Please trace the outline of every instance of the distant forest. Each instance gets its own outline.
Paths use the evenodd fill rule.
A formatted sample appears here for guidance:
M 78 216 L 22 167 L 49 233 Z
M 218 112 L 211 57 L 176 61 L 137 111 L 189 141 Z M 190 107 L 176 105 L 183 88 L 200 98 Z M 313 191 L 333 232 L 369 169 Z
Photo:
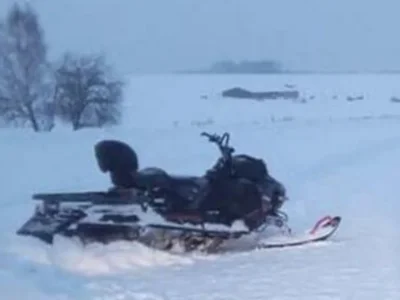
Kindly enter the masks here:
M 400 70 L 394 69 L 363 70 L 351 69 L 326 70 L 316 69 L 290 69 L 286 67 L 280 62 L 276 60 L 243 60 L 238 62 L 231 60 L 222 60 L 214 63 L 210 66 L 202 69 L 191 69 L 178 71 L 178 73 L 193 74 L 400 74 Z
M 214 63 L 208 68 L 201 70 L 195 70 L 185 71 L 185 73 L 204 73 L 227 74 L 266 74 L 283 73 L 284 71 L 282 66 L 280 62 L 273 60 L 258 60 L 254 61 L 246 60 L 237 62 L 230 60 L 222 60 Z

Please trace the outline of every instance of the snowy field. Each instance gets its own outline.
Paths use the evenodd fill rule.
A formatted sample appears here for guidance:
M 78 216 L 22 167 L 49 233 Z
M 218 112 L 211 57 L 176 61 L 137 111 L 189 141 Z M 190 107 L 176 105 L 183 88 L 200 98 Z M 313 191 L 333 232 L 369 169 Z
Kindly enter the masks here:
M 117 128 L 75 132 L 61 127 L 48 134 L 35 134 L 27 130 L 0 130 L 1 204 L 0 294 L 4 300 L 22 299 L 127 300 L 199 300 L 334 299 L 400 299 L 400 231 L 398 190 L 400 174 L 400 103 L 391 103 L 390 98 L 400 96 L 400 76 L 375 75 L 275 76 L 132 76 L 127 92 L 127 100 L 123 124 Z M 201 131 L 221 132 L 229 131 L 237 151 L 265 158 L 271 173 L 286 185 L 290 199 L 285 208 L 294 229 L 302 230 L 324 214 L 340 214 L 343 218 L 343 224 L 331 241 L 293 249 L 263 250 L 208 256 L 194 255 L 178 256 L 149 250 L 137 244 L 117 243 L 107 246 L 93 245 L 86 248 L 60 238 L 51 249 L 35 240 L 16 236 L 15 231 L 31 215 L 34 203 L 30 198 L 32 193 L 105 189 L 110 186 L 108 178 L 97 169 L 93 152 L 93 144 L 104 138 L 119 138 L 131 144 L 138 151 L 141 166 L 161 166 L 171 173 L 200 174 L 213 164 L 219 152 L 198 135 Z M 253 90 L 283 89 L 285 84 L 294 84 L 307 103 L 287 101 L 258 102 L 220 98 L 219 93 L 224 89 L 239 86 Z M 365 96 L 361 101 L 346 101 L 348 97 Z

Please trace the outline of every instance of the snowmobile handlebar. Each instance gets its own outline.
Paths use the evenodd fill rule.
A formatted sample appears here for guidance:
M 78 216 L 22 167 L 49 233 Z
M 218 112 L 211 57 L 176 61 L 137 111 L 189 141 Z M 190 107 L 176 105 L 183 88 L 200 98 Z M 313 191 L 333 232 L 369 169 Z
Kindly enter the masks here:
M 200 136 L 204 136 L 208 138 L 210 142 L 217 144 L 222 154 L 225 159 L 230 159 L 231 155 L 235 150 L 234 148 L 229 146 L 230 137 L 229 133 L 225 132 L 225 133 L 221 135 L 206 133 L 208 132 L 202 132 Z

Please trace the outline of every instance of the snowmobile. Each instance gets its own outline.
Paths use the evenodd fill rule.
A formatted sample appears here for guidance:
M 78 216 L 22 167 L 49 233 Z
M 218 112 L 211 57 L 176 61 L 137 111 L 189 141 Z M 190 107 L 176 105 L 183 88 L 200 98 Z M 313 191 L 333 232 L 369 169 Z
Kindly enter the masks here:
M 234 155 L 235 149 L 229 145 L 230 137 L 229 133 L 220 134 L 201 133 L 211 142 L 218 146 L 221 156 L 213 166 L 201 176 L 181 176 L 170 174 L 161 168 L 150 167 L 139 169 L 138 154 L 127 144 L 118 140 L 104 140 L 97 143 L 94 148 L 97 164 L 101 171 L 109 174 L 114 187 L 105 191 L 90 191 L 71 193 L 34 194 L 33 199 L 42 201 L 35 208 L 33 216 L 17 231 L 18 235 L 33 236 L 51 245 L 57 235 L 71 238 L 77 238 L 84 243 L 98 242 L 107 243 L 120 240 L 140 242 L 148 246 L 162 250 L 171 250 L 177 247 L 185 252 L 196 250 L 209 252 L 216 251 L 223 242 L 241 237 L 264 229 L 269 225 L 283 227 L 287 224 L 288 216 L 279 210 L 287 199 L 285 186 L 269 174 L 266 163 L 261 159 L 244 154 Z

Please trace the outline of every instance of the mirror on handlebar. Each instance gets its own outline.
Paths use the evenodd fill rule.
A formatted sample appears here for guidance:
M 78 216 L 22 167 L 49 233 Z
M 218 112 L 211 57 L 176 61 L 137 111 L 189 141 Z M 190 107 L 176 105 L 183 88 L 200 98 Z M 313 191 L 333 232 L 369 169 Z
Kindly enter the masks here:
M 224 147 L 225 145 L 227 148 L 229 143 L 230 137 L 230 135 L 229 134 L 225 132 L 221 137 L 220 140 L 221 145 L 222 145 L 224 141 L 225 143 Z

